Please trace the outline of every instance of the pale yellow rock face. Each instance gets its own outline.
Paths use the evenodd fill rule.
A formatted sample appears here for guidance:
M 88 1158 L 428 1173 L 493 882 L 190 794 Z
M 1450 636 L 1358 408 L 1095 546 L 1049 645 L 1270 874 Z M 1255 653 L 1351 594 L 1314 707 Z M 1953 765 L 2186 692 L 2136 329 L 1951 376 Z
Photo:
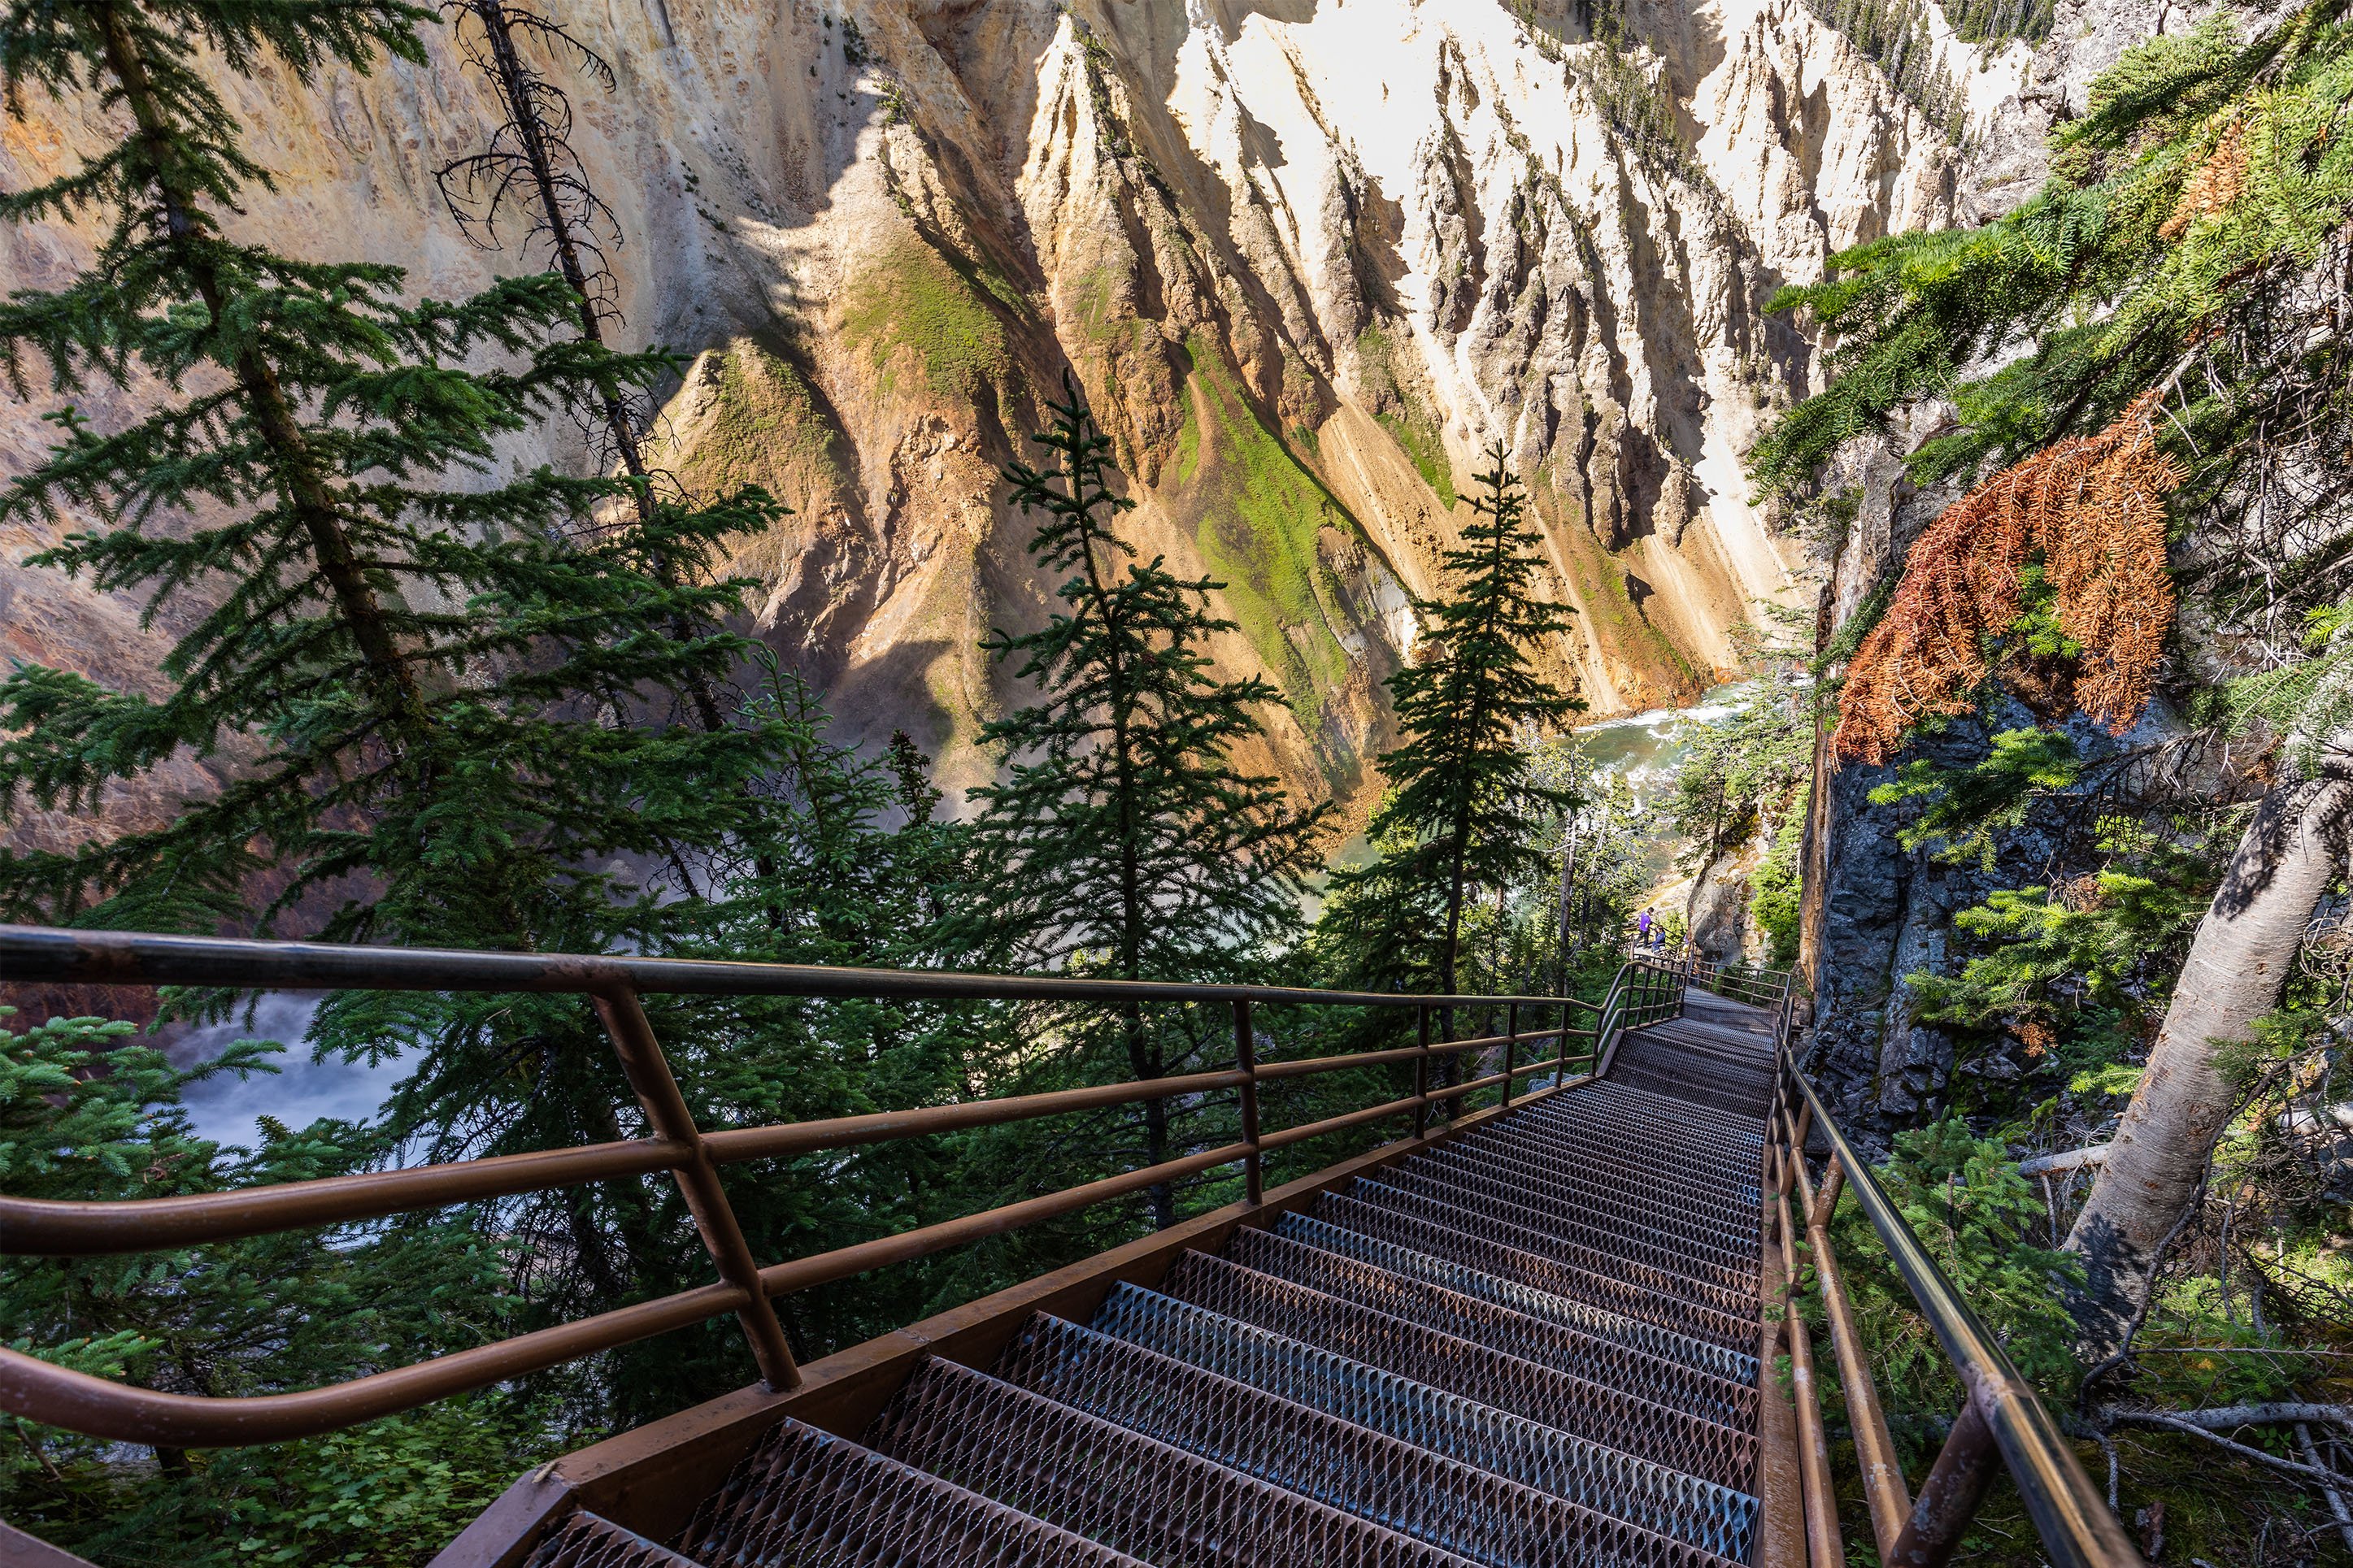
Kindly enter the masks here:
M 1600 715 L 1688 699 L 1731 669 L 1734 626 L 1764 601 L 1810 599 L 1799 548 L 1751 503 L 1741 458 L 1765 418 L 1811 385 L 1812 345 L 1765 300 L 1860 238 L 1953 220 L 1953 152 L 1868 62 L 1796 0 L 1632 5 L 1627 50 L 1591 42 L 1567 0 L 584 0 L 565 17 L 617 73 L 611 93 L 552 61 L 577 107 L 575 144 L 627 241 L 610 255 L 630 342 L 671 344 L 691 361 L 655 431 L 661 461 L 692 486 L 764 483 L 795 509 L 780 531 L 738 549 L 760 635 L 818 680 L 853 738 L 905 730 L 935 752 L 951 792 L 990 771 L 973 737 L 1018 690 L 978 647 L 989 628 L 1033 626 L 1050 607 L 1001 475 L 1071 374 L 1117 442 L 1138 550 L 1222 583 L 1220 663 L 1271 679 L 1290 700 L 1261 757 L 1303 795 L 1351 795 L 1388 732 L 1380 683 L 1412 647 L 1411 596 L 1445 592 L 1437 566 L 1486 445 L 1504 442 L 1542 521 L 1552 595 L 1576 608 L 1576 632 L 1541 655 Z M 427 63 L 297 83 L 273 65 L 227 86 L 274 183 L 231 226 L 296 255 L 396 262 L 417 292 L 447 298 L 536 263 L 517 232 L 498 254 L 470 247 L 442 206 L 433 171 L 478 147 L 498 116 L 438 35 Z M 136 612 L 20 563 L 71 519 L 0 531 L 0 602 L 8 651 L 132 684 L 149 680 L 164 643 Z M 0 136 L 0 181 L 15 188 L 65 169 L 95 138 L 88 104 L 36 102 Z M 0 287 L 55 286 L 89 254 L 85 236 L 30 226 L 0 243 Z M 0 459 L 21 467 L 45 444 L 40 405 L 0 404 Z M 514 463 L 585 460 L 562 428 L 513 447 Z

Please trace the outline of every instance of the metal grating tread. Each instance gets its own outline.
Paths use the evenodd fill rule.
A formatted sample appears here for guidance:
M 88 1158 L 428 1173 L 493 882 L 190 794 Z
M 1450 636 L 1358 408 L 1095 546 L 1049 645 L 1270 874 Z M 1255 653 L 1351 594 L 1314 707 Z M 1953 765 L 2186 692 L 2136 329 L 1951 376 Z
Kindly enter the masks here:
M 1166 1295 L 1487 1404 L 1725 1486 L 1740 1486 L 1750 1478 L 1757 1440 L 1746 1432 L 1666 1408 L 1560 1371 L 1219 1258 L 1188 1251 L 1172 1267 L 1162 1286 Z
M 1732 1559 L 1746 1558 L 1758 1505 L 1747 1495 L 1471 1399 L 1131 1284 L 1116 1287 L 1094 1319 L 1095 1329 L 1615 1518 Z
M 1136 1560 L 870 1449 L 786 1418 L 736 1466 L 721 1491 L 704 1502 L 681 1539 L 681 1549 L 703 1568 L 955 1568 L 965 1563 L 1011 1568 L 1145 1568 Z M 642 1564 L 596 1564 L 594 1568 L 668 1568 L 651 1562 Z
M 1693 1368 L 1662 1361 L 1521 1310 L 1431 1281 L 1414 1271 L 1398 1271 L 1300 1237 L 1264 1231 L 1238 1232 L 1225 1255 L 1229 1259 L 1330 1295 L 1559 1370 L 1667 1408 L 1738 1428 L 1753 1425 L 1756 1392 Z
M 1666 1272 L 1753 1294 L 1757 1281 L 1757 1260 L 1753 1249 L 1746 1256 L 1736 1247 L 1712 1239 L 1664 1235 L 1652 1227 L 1626 1221 L 1606 1223 L 1596 1219 L 1580 1205 L 1545 1201 L 1525 1184 L 1492 1171 L 1480 1172 L 1416 1159 L 1392 1169 L 1388 1179 L 1419 1184 L 1419 1190 L 1458 1193 L 1465 1207 L 1492 1209 L 1515 1220 L 1617 1256 L 1632 1258 Z
M 1404 1273 L 1416 1273 L 1466 1294 L 1499 1302 L 1670 1363 L 1708 1373 L 1724 1381 L 1754 1386 L 1757 1363 L 1753 1355 L 1694 1336 L 1682 1334 L 1551 1289 L 1559 1268 L 1546 1258 L 1463 1237 L 1461 1233 L 1327 1194 L 1320 1199 L 1313 1215 L 1290 1215 L 1277 1224 L 1276 1231 Z
M 1633 1152 L 1677 1168 L 1736 1172 L 1751 1160 L 1762 1158 L 1762 1119 L 1734 1125 L 1708 1121 L 1703 1109 L 1685 1100 L 1622 1083 L 1613 1079 L 1591 1086 L 1589 1101 L 1572 1117 L 1563 1110 L 1546 1117 L 1551 1102 L 1540 1102 L 1526 1126 L 1564 1137 L 1587 1129 L 1641 1141 L 1632 1145 Z
M 1681 1140 L 1674 1132 L 1635 1117 L 1623 1117 L 1612 1107 L 1598 1102 L 1580 1117 L 1544 1117 L 1534 1113 L 1516 1125 L 1490 1122 L 1491 1132 L 1507 1142 L 1540 1142 L 1614 1156 L 1630 1165 L 1652 1167 L 1662 1176 L 1697 1192 L 1718 1192 L 1725 1180 L 1738 1180 L 1765 1161 L 1765 1140 L 1702 1146 L 1698 1140 Z M 1536 1104 L 1536 1113 L 1551 1108 L 1551 1100 Z
M 1453 1212 L 1415 1195 L 1368 1185 L 1320 1197 L 1314 1216 L 1352 1230 L 1436 1254 L 1452 1261 L 1593 1305 L 1667 1335 L 1697 1340 L 1736 1352 L 1755 1344 L 1756 1328 L 1736 1316 L 1658 1294 L 1608 1270 L 1605 1259 L 1601 1271 L 1556 1257 L 1541 1237 L 1521 1236 L 1484 1226 L 1473 1231 L 1456 1223 Z
M 1715 1244 L 1746 1257 L 1757 1253 L 1761 1233 L 1755 1194 L 1746 1203 L 1719 1202 L 1628 1186 L 1615 1181 L 1587 1162 L 1570 1160 L 1525 1144 L 1464 1140 L 1459 1144 L 1443 1144 L 1418 1157 L 1440 1166 L 1485 1172 L 1532 1186 L 1542 1184 L 1555 1199 L 1595 1215 L 1621 1216 L 1665 1234 L 1713 1238 Z
M 1761 1160 L 1773 1048 L 1759 1010 L 1693 995 L 1683 1015 L 1624 1037 L 1609 1071 L 1318 1194 L 1310 1206 L 1229 1232 L 1221 1256 L 1182 1252 L 1155 1289 L 1115 1285 L 1088 1327 L 1040 1313 L 1028 1321 L 988 1373 L 928 1355 L 855 1443 L 786 1418 L 769 1431 L 670 1548 L 581 1513 L 542 1544 L 526 1568 L 1733 1568 L 1757 1547 L 1761 1236 Z
M 575 1512 L 565 1518 L 559 1527 L 531 1553 L 524 1568 L 699 1568 L 692 1561 L 592 1513 Z
M 1493 1568 L 1647 1568 L 1653 1564 L 1708 1568 L 1725 1560 L 1380 1432 L 1110 1335 L 1043 1315 L 1033 1319 L 999 1362 L 996 1375 L 1060 1403 Z
M 873 1425 L 868 1438 L 876 1450 L 1163 1568 L 1255 1568 L 1267 1563 L 1349 1563 L 1369 1568 L 1452 1568 L 1467 1560 L 984 1373 L 936 1358 L 926 1361 Z
M 1356 1201 L 1406 1214 L 1543 1257 L 1566 1266 L 1566 1276 L 1554 1289 L 1608 1304 L 1627 1315 L 1736 1347 L 1755 1341 L 1757 1302 L 1674 1278 L 1648 1274 L 1624 1260 L 1500 1218 L 1467 1214 L 1444 1199 L 1369 1180 L 1359 1180 L 1345 1194 Z
M 1771 1096 L 1770 1058 L 1714 1047 L 1692 1032 L 1667 1025 L 1629 1038 L 1621 1044 L 1608 1081 L 1620 1087 L 1651 1093 L 1760 1121 Z

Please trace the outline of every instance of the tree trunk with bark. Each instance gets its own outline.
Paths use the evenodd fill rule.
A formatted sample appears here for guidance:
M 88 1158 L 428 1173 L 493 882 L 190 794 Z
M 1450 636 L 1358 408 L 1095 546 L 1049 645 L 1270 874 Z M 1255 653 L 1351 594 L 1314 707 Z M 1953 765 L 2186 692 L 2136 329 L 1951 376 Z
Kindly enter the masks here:
M 2353 812 L 2353 782 L 2328 780 L 2278 784 L 2262 801 L 2200 926 L 2147 1068 L 2065 1247 L 2084 1258 L 2088 1279 L 2070 1302 L 2085 1364 L 2096 1366 L 2121 1350 L 2143 1313 L 2163 1248 L 2196 1197 L 2211 1152 L 2237 1100 L 2234 1087 L 2217 1062 L 2224 1047 L 2250 1039 L 2254 1020 L 2278 1006 L 2307 922 L 2344 860 L 2346 823 Z

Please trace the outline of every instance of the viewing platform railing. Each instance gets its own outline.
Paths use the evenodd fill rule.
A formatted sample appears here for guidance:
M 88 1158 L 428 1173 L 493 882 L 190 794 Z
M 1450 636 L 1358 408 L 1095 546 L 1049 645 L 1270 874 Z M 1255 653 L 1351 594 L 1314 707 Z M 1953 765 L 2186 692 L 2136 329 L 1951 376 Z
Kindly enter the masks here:
M 0 978 L 16 984 L 224 987 L 250 992 L 347 989 L 579 994 L 592 1004 L 643 1116 L 646 1135 L 617 1142 L 174 1197 L 66 1203 L 0 1196 L 0 1256 L 87 1256 L 143 1252 L 342 1224 L 661 1171 L 674 1176 L 717 1275 L 711 1284 L 316 1389 L 243 1397 L 206 1397 L 128 1386 L 0 1346 L 0 1412 L 101 1438 L 165 1447 L 231 1447 L 313 1436 L 731 1313 L 739 1321 L 762 1380 L 780 1393 L 802 1383 L 774 1300 L 1071 1213 L 1221 1166 L 1241 1165 L 1248 1205 L 1262 1202 L 1265 1155 L 1320 1136 L 1409 1115 L 1416 1137 L 1487 1089 L 1510 1104 L 1523 1080 L 1550 1075 L 1555 1081 L 1517 1097 L 1540 1100 L 1604 1071 L 1620 1035 L 1677 1013 L 1682 966 L 1644 957 L 1621 965 L 1602 1004 L 1536 995 L 1425 995 L 607 956 L 518 954 L 252 942 L 0 926 Z M 707 1130 L 697 1126 L 640 1000 L 645 994 L 1209 1005 L 1231 1010 L 1233 1062 L 1219 1070 L 792 1123 Z M 812 1256 L 764 1263 L 754 1258 L 718 1177 L 722 1166 L 1227 1089 L 1238 1096 L 1239 1140 L 1062 1190 Z M 1414 1046 L 1260 1063 L 1252 1009 L 1273 1005 L 1414 1011 Z M 1268 1082 L 1390 1064 L 1412 1065 L 1410 1095 L 1272 1131 L 1260 1126 L 1260 1089 Z M 1433 1015 L 1503 1014 L 1504 1033 L 1432 1040 Z M 1454 1084 L 1432 1083 L 1432 1063 L 1475 1052 L 1495 1069 Z M 1558 1025 L 1524 1029 L 1524 1013 L 1556 1009 Z M 1568 1025 L 1568 1008 L 1582 1009 L 1589 1026 Z M 1522 1047 L 1553 1047 L 1522 1062 Z

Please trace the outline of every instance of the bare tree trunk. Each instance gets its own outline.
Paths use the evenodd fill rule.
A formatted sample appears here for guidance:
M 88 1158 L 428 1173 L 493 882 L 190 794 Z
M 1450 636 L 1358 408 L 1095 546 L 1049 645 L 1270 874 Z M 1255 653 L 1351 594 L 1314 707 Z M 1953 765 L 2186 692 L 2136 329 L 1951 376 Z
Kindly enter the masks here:
M 2065 1245 L 2086 1263 L 2087 1283 L 2070 1303 L 2085 1362 L 2095 1366 L 2123 1348 L 2147 1301 L 2164 1244 L 2194 1198 L 2211 1150 L 2235 1103 L 2234 1088 L 2216 1065 L 2221 1047 L 2249 1039 L 2253 1021 L 2278 1005 L 2306 924 L 2342 862 L 2346 820 L 2353 811 L 2353 782 L 2327 781 L 2278 784 L 2263 798 L 2198 931 L 2147 1068 Z

